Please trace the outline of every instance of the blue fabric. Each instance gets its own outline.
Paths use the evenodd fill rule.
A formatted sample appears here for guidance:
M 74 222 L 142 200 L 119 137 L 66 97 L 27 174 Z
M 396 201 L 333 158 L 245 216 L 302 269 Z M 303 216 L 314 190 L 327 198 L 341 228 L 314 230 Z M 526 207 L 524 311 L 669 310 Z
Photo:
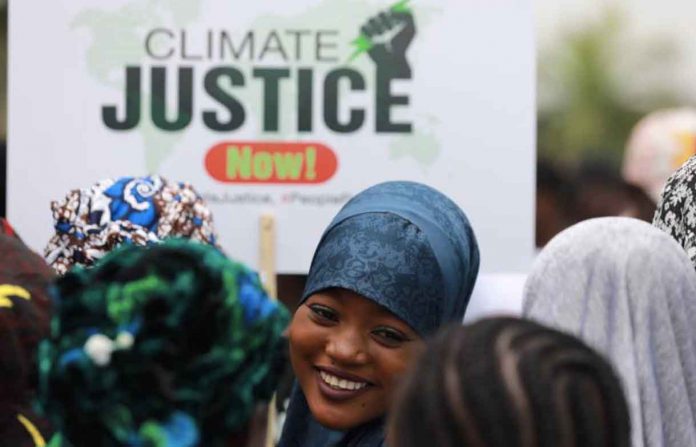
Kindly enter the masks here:
M 466 216 L 454 202 L 433 188 L 418 183 L 401 181 L 383 183 L 370 188 L 353 197 L 335 217 L 324 233 L 317 247 L 301 301 L 322 290 L 339 287 L 350 290 L 372 300 L 398 316 L 422 336 L 428 336 L 447 322 L 462 321 L 478 273 L 479 253 L 475 236 Z M 314 420 L 299 385 L 293 391 L 280 447 L 324 447 L 328 445 L 371 447 L 383 445 L 382 425 L 371 423 L 343 434 L 323 428 Z
M 140 178 L 128 177 L 123 177 L 119 179 L 110 187 L 104 191 L 104 195 L 112 200 L 109 205 L 111 220 L 128 220 L 137 225 L 146 228 L 151 231 L 155 231 L 158 224 L 158 219 L 157 210 L 155 202 L 155 195 L 160 193 L 164 185 L 159 177 L 148 176 Z
M 371 299 L 396 314 L 422 335 L 428 335 L 446 322 L 462 320 L 478 273 L 479 255 L 476 239 L 467 218 L 459 207 L 443 194 L 428 186 L 412 182 L 387 182 L 367 189 L 350 200 L 336 216 L 323 235 L 313 259 L 302 300 L 322 290 L 333 287 L 345 288 Z

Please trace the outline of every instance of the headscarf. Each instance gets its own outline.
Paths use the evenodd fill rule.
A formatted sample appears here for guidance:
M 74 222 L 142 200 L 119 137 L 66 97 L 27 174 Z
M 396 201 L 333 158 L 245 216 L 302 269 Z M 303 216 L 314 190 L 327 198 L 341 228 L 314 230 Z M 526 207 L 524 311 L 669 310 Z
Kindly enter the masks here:
M 74 265 L 90 265 L 121 244 L 148 245 L 157 243 L 169 237 L 181 237 L 217 246 L 217 236 L 213 225 L 211 212 L 191 185 L 185 182 L 171 182 L 160 176 L 155 175 L 143 177 L 125 177 L 103 180 L 88 188 L 71 190 L 62 202 L 52 202 L 51 206 L 54 222 L 55 233 L 48 242 L 44 252 L 45 259 L 60 275 L 65 274 Z
M 35 396 L 37 384 L 36 350 L 40 340 L 49 335 L 50 301 L 47 295 L 47 289 L 54 276 L 52 271 L 38 254 L 31 251 L 16 237 L 4 234 L 0 236 L 0 373 L 0 440 L 2 444 L 20 447 L 40 446 L 51 432 L 47 421 L 37 415 L 31 405 Z
M 692 263 L 696 266 L 696 157 L 692 157 L 675 172 L 668 180 L 657 207 L 653 220 L 653 225 L 671 235 L 686 251 Z
M 622 169 L 622 175 L 627 182 L 639 187 L 647 193 L 653 201 L 657 202 L 669 176 L 690 157 L 696 154 L 696 111 L 692 108 L 679 108 L 659 110 L 651 113 L 642 119 L 633 129 L 627 143 Z
M 646 223 L 628 218 L 600 218 L 583 222 L 566 230 L 553 239 L 536 260 L 526 284 L 523 306 L 523 315 L 579 337 L 609 358 L 623 382 L 631 415 L 633 447 L 679 447 L 696 446 L 696 303 L 696 273 L 683 251 L 673 239 Z
M 229 436 L 245 428 L 257 403 L 269 401 L 282 368 L 282 334 L 288 322 L 287 310 L 267 296 L 254 272 L 228 259 L 215 248 L 190 241 L 173 239 L 152 247 L 124 246 L 108 255 L 90 269 L 76 268 L 57 281 L 54 294 L 56 302 L 50 337 L 40 347 L 41 403 L 61 433 L 63 445 L 166 447 L 225 446 Z
M 412 182 L 399 181 L 379 184 L 359 193 L 344 206 L 325 231 L 314 254 L 302 299 L 329 288 L 344 288 L 367 298 L 384 307 L 408 324 L 422 337 L 431 334 L 439 327 L 449 322 L 461 322 L 478 273 L 479 255 L 477 242 L 467 217 L 455 203 L 438 191 L 428 186 Z M 300 388 L 295 386 L 281 442 L 282 447 L 310 447 L 328 445 L 342 436 L 320 426 L 313 418 Z M 383 443 L 382 421 L 349 431 L 340 445 L 361 446 L 379 446 Z

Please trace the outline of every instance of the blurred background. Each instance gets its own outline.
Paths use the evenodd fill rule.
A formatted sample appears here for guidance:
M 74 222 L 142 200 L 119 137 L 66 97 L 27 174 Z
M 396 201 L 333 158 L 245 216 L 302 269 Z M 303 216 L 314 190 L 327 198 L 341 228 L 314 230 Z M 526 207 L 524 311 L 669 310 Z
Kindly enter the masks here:
M 588 218 L 610 215 L 625 215 L 650 220 L 666 178 L 696 151 L 696 112 L 691 108 L 696 102 L 696 29 L 693 25 L 696 14 L 696 3 L 673 0 L 658 2 L 651 0 L 536 0 L 538 149 L 537 182 L 537 246 L 541 247 L 555 234 L 572 223 Z
M 537 37 L 538 160 L 537 171 L 537 210 L 536 243 L 540 248 L 557 232 L 579 220 L 606 215 L 628 215 L 650 220 L 666 177 L 696 151 L 696 100 L 696 2 L 672 0 L 534 0 Z M 0 159 L 4 165 L 7 130 L 7 0 L 0 0 L 0 143 Z M 5 216 L 5 194 L 0 196 L 0 215 Z M 5 185 L 5 169 L 0 169 L 0 185 Z

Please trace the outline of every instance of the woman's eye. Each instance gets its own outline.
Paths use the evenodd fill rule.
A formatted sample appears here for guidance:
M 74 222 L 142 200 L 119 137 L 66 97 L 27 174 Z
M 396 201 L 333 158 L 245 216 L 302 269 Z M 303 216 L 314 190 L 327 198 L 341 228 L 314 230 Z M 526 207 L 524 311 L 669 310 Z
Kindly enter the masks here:
M 409 341 L 409 338 L 401 332 L 391 328 L 378 328 L 372 332 L 379 342 L 389 347 L 397 347 L 405 342 Z
M 321 322 L 338 322 L 338 316 L 336 312 L 332 309 L 328 307 L 316 304 L 313 304 L 308 306 L 311 311 L 313 316 Z

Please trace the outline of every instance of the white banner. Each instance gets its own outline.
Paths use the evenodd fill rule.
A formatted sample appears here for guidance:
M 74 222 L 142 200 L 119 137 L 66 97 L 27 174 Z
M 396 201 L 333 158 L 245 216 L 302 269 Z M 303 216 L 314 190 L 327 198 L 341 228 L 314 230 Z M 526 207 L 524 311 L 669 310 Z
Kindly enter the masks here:
M 321 232 L 345 201 L 362 189 L 385 180 L 408 179 L 432 185 L 452 197 L 468 214 L 481 244 L 483 272 L 524 271 L 533 255 L 534 193 L 534 54 L 532 5 L 528 0 L 311 0 L 237 2 L 228 0 L 23 0 L 10 3 L 8 167 L 8 217 L 30 246 L 40 251 L 53 231 L 49 203 L 77 187 L 86 187 L 103 178 L 158 173 L 172 180 L 189 180 L 210 204 L 224 249 L 232 256 L 256 267 L 258 259 L 258 218 L 267 211 L 278 219 L 278 272 L 306 272 Z

